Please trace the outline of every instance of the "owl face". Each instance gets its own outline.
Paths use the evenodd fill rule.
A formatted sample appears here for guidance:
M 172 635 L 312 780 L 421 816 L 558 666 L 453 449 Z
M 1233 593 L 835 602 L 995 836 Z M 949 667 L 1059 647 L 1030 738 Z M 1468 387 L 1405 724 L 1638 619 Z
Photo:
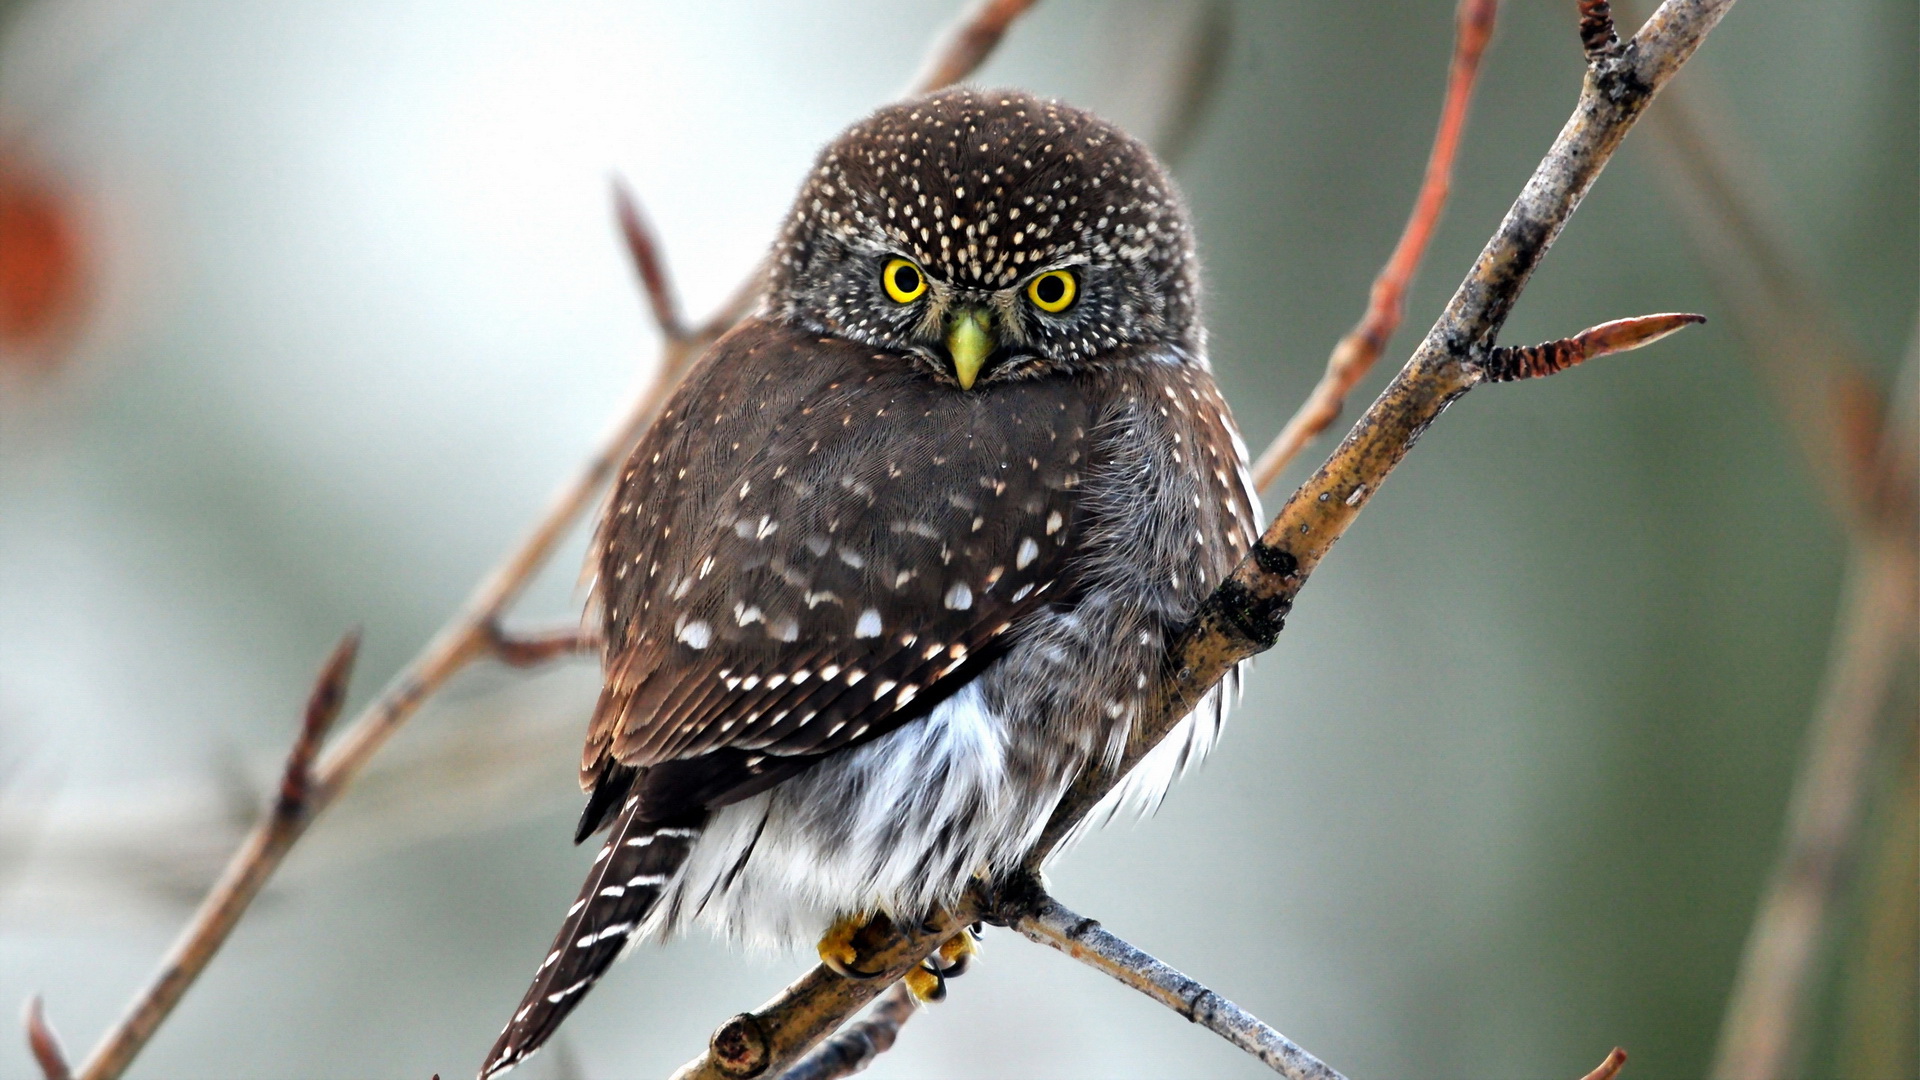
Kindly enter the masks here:
M 887 350 L 957 388 L 1084 369 L 1149 352 L 1197 361 L 1201 350 L 1192 241 L 1181 200 L 1163 168 L 1141 143 L 1085 112 L 1015 91 L 956 89 L 882 109 L 846 131 L 823 151 L 794 205 L 774 254 L 769 293 L 772 314 L 800 327 Z

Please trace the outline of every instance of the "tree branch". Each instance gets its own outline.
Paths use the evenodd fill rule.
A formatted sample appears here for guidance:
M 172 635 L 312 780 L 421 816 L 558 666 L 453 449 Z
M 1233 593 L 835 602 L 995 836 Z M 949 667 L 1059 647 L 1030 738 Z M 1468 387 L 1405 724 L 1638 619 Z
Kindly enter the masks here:
M 1757 168 L 1729 150 L 1722 125 L 1704 122 L 1691 95 L 1669 101 L 1652 127 L 1670 194 L 1754 367 L 1851 543 L 1847 586 L 1818 705 L 1808 730 L 1779 852 L 1747 940 L 1723 1023 L 1712 1075 L 1723 1080 L 1770 1080 L 1789 1075 L 1802 1044 L 1822 948 L 1839 915 L 1841 895 L 1866 812 L 1871 761 L 1884 736 L 1880 721 L 1914 633 L 1912 599 L 1915 582 L 1915 421 L 1910 412 L 1889 419 L 1882 390 L 1753 191 Z M 1911 392 L 1896 398 L 1904 410 L 1913 405 Z
M 23 1018 L 30 1052 L 46 1080 L 71 1080 L 72 1074 L 60 1041 L 44 1014 L 43 1000 L 36 994 L 28 999 Z
M 1499 0 L 1460 0 L 1456 13 L 1456 36 L 1447 92 L 1419 194 L 1397 245 L 1372 285 L 1366 310 L 1357 324 L 1335 346 L 1320 381 L 1253 466 L 1254 488 L 1260 492 L 1271 486 L 1297 454 L 1339 417 L 1352 390 L 1369 372 L 1402 321 L 1405 294 L 1421 262 L 1449 197 L 1453 164 L 1468 112 L 1481 61 L 1494 29 Z
M 288 778 L 299 777 L 297 813 L 266 815 L 246 838 L 152 980 L 136 996 L 125 1016 L 107 1032 L 81 1069 L 78 1080 L 113 1080 L 124 1072 L 199 975 L 309 823 L 333 803 L 385 743 L 452 676 L 480 657 L 513 653 L 501 646 L 500 618 L 601 493 L 633 445 L 647 429 L 689 364 L 751 309 L 760 290 L 761 270 L 757 267 L 715 315 L 695 329 L 684 327 L 658 242 L 630 197 L 616 188 L 616 215 L 663 340 L 654 376 L 579 471 L 563 485 L 519 545 L 481 579 L 463 605 L 314 763 L 325 727 L 309 739 L 314 713 L 289 759 Z M 934 52 L 913 92 L 930 91 L 967 77 L 989 55 L 1009 26 L 1034 0 L 987 0 L 961 19 Z M 41 1013 L 29 1012 L 29 1038 L 38 1054 L 47 1028 L 30 1026 Z
M 495 619 L 486 625 L 487 646 L 497 660 L 512 667 L 536 666 L 562 656 L 585 654 L 597 650 L 602 643 L 598 634 L 582 627 L 562 627 L 526 633 L 508 634 Z
M 1037 0 L 980 0 L 954 21 L 902 96 L 911 98 L 964 80 L 979 68 L 998 45 L 1013 22 L 1028 11 Z
M 325 664 L 311 693 L 300 732 L 288 756 L 279 789 L 272 806 L 256 826 L 163 961 L 158 976 L 111 1031 L 82 1068 L 80 1078 L 118 1076 L 150 1038 L 225 941 L 270 874 L 307 827 L 319 807 L 321 788 L 312 763 L 343 703 L 359 643 L 357 632 L 346 634 Z M 48 1060 L 41 1049 L 52 1036 L 49 1028 L 37 1033 L 33 1025 L 42 1019 L 37 997 L 29 1012 L 29 1041 L 45 1072 Z
M 1590 64 L 1575 111 L 1420 347 L 1322 467 L 1295 492 L 1245 559 L 1209 598 L 1172 648 L 1167 677 L 1135 730 L 1117 770 L 1080 776 L 1063 799 L 1029 859 L 1035 869 L 1069 836 L 1124 775 L 1238 663 L 1272 646 L 1306 578 L 1429 424 L 1451 403 L 1487 379 L 1495 338 L 1534 269 L 1635 121 L 1730 8 L 1734 0 L 1666 0 L 1619 54 Z M 794 1060 L 891 982 L 986 910 L 971 893 L 956 912 L 944 913 L 927 928 L 892 934 L 879 944 L 862 970 L 884 969 L 885 980 L 847 980 L 820 966 L 754 1013 L 736 1016 L 716 1032 L 708 1052 L 677 1071 L 676 1080 L 722 1080 L 775 1072 Z
M 1014 929 L 1031 940 L 1049 946 L 1116 979 L 1218 1035 L 1289 1080 L 1345 1080 L 1340 1074 L 1268 1025 L 1225 998 L 1104 929 L 1097 921 L 1080 916 L 1042 892 L 1026 911 L 1010 922 Z
M 896 982 L 879 1000 L 865 1018 L 849 1024 L 837 1034 L 822 1043 L 782 1076 L 779 1080 L 839 1080 L 863 1071 L 880 1055 L 892 1047 L 901 1029 L 917 1010 L 918 1003 L 904 982 Z

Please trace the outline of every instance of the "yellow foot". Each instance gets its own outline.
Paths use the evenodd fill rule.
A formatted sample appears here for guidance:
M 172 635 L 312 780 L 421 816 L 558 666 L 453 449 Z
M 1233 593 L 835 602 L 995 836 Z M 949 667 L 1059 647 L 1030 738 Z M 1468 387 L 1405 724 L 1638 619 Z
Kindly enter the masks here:
M 872 978 L 879 973 L 860 970 L 859 964 L 864 954 L 860 946 L 860 939 L 872 928 L 890 928 L 891 924 L 884 915 L 854 914 L 840 917 L 819 940 L 817 948 L 821 961 L 841 976 L 858 979 Z
M 926 1003 L 940 1002 L 946 995 L 946 981 L 965 972 L 972 958 L 980 953 L 980 946 L 972 930 L 968 928 L 947 941 L 926 961 L 907 973 L 903 979 L 916 999 Z

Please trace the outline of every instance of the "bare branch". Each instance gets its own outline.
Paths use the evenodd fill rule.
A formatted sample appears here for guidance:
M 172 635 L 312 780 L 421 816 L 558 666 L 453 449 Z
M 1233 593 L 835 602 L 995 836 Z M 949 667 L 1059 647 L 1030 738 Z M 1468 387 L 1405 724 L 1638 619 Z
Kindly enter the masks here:
M 1578 0 L 1579 36 L 1589 62 L 1596 64 L 1610 61 L 1618 57 L 1623 47 L 1615 29 L 1609 0 Z
M 81 1080 L 102 1080 L 120 1075 L 148 1041 L 222 945 L 275 868 L 331 796 L 324 769 L 313 769 L 314 758 L 343 702 L 358 647 L 358 632 L 349 632 L 336 647 L 317 678 L 296 741 L 290 751 L 271 813 L 263 815 L 163 960 L 159 972 L 82 1066 Z
M 1119 780 L 1239 662 L 1273 645 L 1304 581 L 1423 432 L 1448 405 L 1486 379 L 1483 366 L 1500 328 L 1535 268 L 1639 115 L 1730 6 L 1734 0 L 1666 0 L 1612 68 L 1591 67 L 1574 113 L 1416 353 L 1327 460 L 1291 497 L 1246 558 L 1206 601 L 1174 649 L 1160 699 L 1146 710 L 1116 771 L 1081 776 L 1065 796 L 1031 858 L 1036 864 L 1055 849 Z
M 82 1080 L 112 1080 L 122 1074 L 221 945 L 228 933 L 314 817 L 326 809 L 406 720 L 453 675 L 481 656 L 500 652 L 499 619 L 599 495 L 631 447 L 649 427 L 688 365 L 755 305 L 762 273 L 756 267 L 720 311 L 694 331 L 685 330 L 659 248 L 631 197 L 617 187 L 616 203 L 626 239 L 665 339 L 655 375 L 577 474 L 564 484 L 526 536 L 476 586 L 461 609 L 446 621 L 430 642 L 356 718 L 312 768 L 309 764 L 320 740 L 303 738 L 294 753 L 300 757 L 298 814 L 269 816 L 248 835 L 151 983 L 136 998 L 126 1016 L 106 1034 L 81 1071 Z M 986 58 L 1012 21 L 1033 2 L 990 1 L 977 6 L 937 53 L 922 83 L 926 90 L 966 76 Z M 834 1020 L 834 1026 L 871 997 L 870 993 Z M 831 1027 L 808 1038 L 810 1045 Z
M 1583 1078 L 1583 1080 L 1614 1080 L 1627 1062 L 1628 1056 L 1623 1049 L 1616 1047 L 1608 1055 L 1601 1064 Z
M 667 339 L 682 340 L 690 336 L 681 311 L 676 290 L 666 270 L 660 245 L 638 202 L 624 180 L 616 176 L 612 182 L 617 222 L 657 327 Z
M 1753 191 L 1758 166 L 1740 159 L 1727 144 L 1724 125 L 1704 122 L 1692 97 L 1670 100 L 1653 126 L 1666 182 L 1752 362 L 1827 499 L 1853 542 L 1845 596 L 1816 714 L 1809 728 L 1779 854 L 1749 935 L 1720 1035 L 1713 1076 L 1749 1080 L 1789 1076 L 1803 1041 L 1823 948 L 1839 914 L 1846 867 L 1864 820 L 1871 760 L 1882 739 L 1880 718 L 1914 633 L 1912 603 L 1915 578 L 1914 421 L 1909 413 L 1889 418 L 1885 394 Z M 1903 409 L 1913 404 L 1908 392 L 1895 398 Z
M 1533 346 L 1494 348 L 1480 364 L 1483 378 L 1489 382 L 1506 382 L 1551 375 L 1595 358 L 1645 347 L 1690 325 L 1706 323 L 1705 317 L 1695 314 L 1658 314 L 1616 320 L 1596 326 L 1571 337 Z
M 1240 662 L 1273 645 L 1306 578 L 1421 434 L 1447 406 L 1485 380 L 1481 365 L 1531 274 L 1636 120 L 1732 5 L 1733 0 L 1666 0 L 1614 63 L 1591 66 L 1574 113 L 1416 353 L 1319 470 L 1296 491 L 1245 559 L 1208 599 L 1170 652 L 1170 676 L 1142 715 L 1116 770 L 1080 776 L 1064 797 L 1028 860 L 1034 871 L 1132 768 Z M 819 966 L 753 1014 L 742 1014 L 722 1026 L 708 1052 L 676 1072 L 676 1080 L 725 1080 L 784 1068 L 878 993 L 876 981 L 843 978 Z M 862 962 L 860 970 L 881 970 L 889 983 L 987 909 L 971 895 L 958 912 L 943 913 L 929 927 L 896 933 L 873 951 L 877 963 Z
M 1405 296 L 1448 200 L 1453 166 L 1482 58 L 1494 30 L 1499 0 L 1460 0 L 1456 13 L 1456 36 L 1447 92 L 1419 194 L 1397 245 L 1372 285 L 1366 310 L 1358 323 L 1336 344 L 1320 381 L 1253 466 L 1254 489 L 1269 488 L 1299 452 L 1338 418 L 1352 389 L 1367 375 L 1402 321 Z
M 878 1001 L 864 1018 L 849 1024 L 836 1035 L 822 1043 L 782 1076 L 779 1080 L 839 1080 L 862 1071 L 894 1044 L 901 1029 L 917 1010 L 917 1002 L 904 982 L 896 982 Z
M 1666 103 L 1649 125 L 1663 166 L 1660 172 L 1713 286 L 1732 316 L 1732 323 L 1835 514 L 1850 528 L 1860 529 L 1872 515 L 1864 500 L 1859 456 L 1850 453 L 1846 426 L 1835 424 L 1838 417 L 1877 416 L 1883 409 L 1869 369 L 1762 206 L 1753 189 L 1755 168 L 1725 146 L 1724 125 L 1703 123 L 1696 98 L 1682 93 Z
M 42 998 L 36 994 L 29 999 L 24 1010 L 23 1021 L 31 1054 L 39 1067 L 45 1080 L 71 1080 L 71 1072 L 60 1041 L 45 1016 Z
M 510 662 L 529 656 L 500 634 L 499 619 L 596 499 L 628 451 L 650 425 L 687 366 L 756 304 L 762 274 L 756 267 L 720 311 L 696 329 L 686 329 L 659 247 L 635 201 L 616 181 L 616 209 L 626 241 L 664 339 L 654 377 L 576 475 L 564 484 L 522 541 L 478 583 L 462 607 L 314 764 L 331 714 L 319 725 L 313 709 L 290 758 L 279 808 L 251 831 L 151 982 L 136 997 L 127 1014 L 103 1038 L 81 1071 L 82 1080 L 111 1080 L 121 1075 L 182 997 L 311 820 L 326 809 L 406 720 L 454 674 L 482 655 L 498 655 Z M 966 76 L 986 58 L 1012 21 L 1033 2 L 981 3 L 935 55 L 922 84 L 928 90 Z M 316 693 L 316 703 L 331 683 L 324 674 Z
M 312 782 L 312 765 L 344 702 L 360 643 L 360 631 L 354 630 L 346 634 L 326 661 L 310 695 L 301 730 L 287 758 L 273 813 L 278 818 L 301 817 L 307 812 Z
M 1784 842 L 1745 948 L 1712 1074 L 1718 1080 L 1770 1080 L 1791 1075 L 1821 947 L 1832 926 L 1834 911 L 1863 814 L 1874 749 L 1879 743 L 1880 719 L 1895 673 L 1914 640 L 1915 553 L 1910 538 L 1889 540 L 1860 550 L 1852 567 L 1833 655 L 1790 804 Z
M 931 92 L 964 80 L 976 71 L 998 45 L 1011 24 L 1033 6 L 1036 0 L 980 0 L 953 23 L 902 96 L 910 97 Z
M 496 619 L 486 625 L 487 645 L 497 660 L 510 666 L 519 667 L 536 666 L 559 657 L 591 653 L 601 647 L 600 635 L 580 627 L 564 627 L 526 633 L 508 635 L 499 625 Z
M 1097 921 L 1080 916 L 1042 893 L 1027 911 L 1012 922 L 1013 927 L 1029 939 L 1051 947 L 1102 972 L 1170 1008 L 1192 1022 L 1205 1027 L 1290 1080 L 1343 1080 L 1340 1074 L 1277 1031 L 1227 999 L 1102 928 Z

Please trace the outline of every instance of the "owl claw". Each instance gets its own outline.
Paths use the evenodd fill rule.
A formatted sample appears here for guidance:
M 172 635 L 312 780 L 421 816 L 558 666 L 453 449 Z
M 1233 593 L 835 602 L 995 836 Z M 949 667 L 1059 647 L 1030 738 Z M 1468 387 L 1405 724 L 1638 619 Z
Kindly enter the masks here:
M 858 939 L 870 926 L 885 919 L 883 915 L 869 916 L 862 913 L 842 917 L 832 924 L 819 941 L 817 947 L 818 954 L 823 963 L 842 977 L 860 980 L 875 978 L 879 973 L 862 970 L 858 965 L 863 956 Z
M 902 979 L 916 1000 L 928 1004 L 937 1003 L 944 1000 L 947 992 L 945 975 L 933 968 L 930 959 L 909 971 Z
M 965 973 L 973 957 L 979 954 L 980 947 L 975 930 L 969 928 L 949 939 L 932 955 L 902 978 L 917 999 L 925 1003 L 937 1003 L 946 997 L 948 980 Z

